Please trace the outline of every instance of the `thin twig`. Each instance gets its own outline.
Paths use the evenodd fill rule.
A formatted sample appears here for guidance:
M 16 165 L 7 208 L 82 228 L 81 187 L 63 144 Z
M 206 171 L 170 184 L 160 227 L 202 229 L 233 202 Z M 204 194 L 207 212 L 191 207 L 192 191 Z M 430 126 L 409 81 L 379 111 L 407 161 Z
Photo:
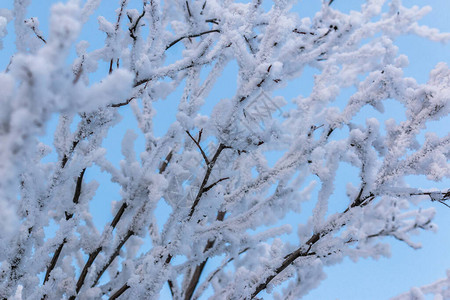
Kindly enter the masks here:
M 192 135 L 186 129 L 186 132 L 188 135 L 197 146 L 199 149 L 204 159 L 207 166 L 210 164 L 209 160 L 206 155 L 199 143 L 199 142 L 201 138 L 201 133 L 199 133 L 199 139 L 198 141 L 194 139 Z
M 119 254 L 121 249 L 128 239 L 135 234 L 131 229 L 127 233 L 119 243 L 112 254 L 109 258 L 107 263 L 98 271 L 93 283 L 90 287 L 95 287 L 95 286 L 104 273 L 114 260 Z
M 214 19 L 206 19 L 205 22 L 208 23 L 213 23 L 217 25 L 219 24 L 219 23 L 216 18 L 212 18 Z
M 124 102 L 110 105 L 112 106 L 110 107 L 116 107 L 114 108 L 121 107 L 127 105 L 133 100 L 137 97 L 132 97 L 128 99 Z
M 130 34 L 130 36 L 135 42 L 137 39 L 136 32 L 138 25 L 140 21 L 143 17 L 144 16 L 146 11 L 145 12 L 146 1 L 144 1 L 144 5 L 142 13 L 139 16 L 136 20 L 136 22 L 128 29 Z
M 204 192 L 204 189 L 208 181 L 211 174 L 213 168 L 219 156 L 224 149 L 229 148 L 223 144 L 220 144 L 214 155 L 212 159 L 207 166 L 207 169 L 204 178 L 200 187 L 197 195 L 191 207 L 188 219 L 189 221 L 192 216 L 195 210 L 195 209 L 199 202 Z
M 203 192 L 205 193 L 207 192 L 213 187 L 222 181 L 230 179 L 229 177 L 226 177 L 222 178 L 218 180 L 210 185 L 204 188 Z
M 23 21 L 26 23 L 30 22 L 33 24 L 30 27 L 35 34 L 37 38 L 41 40 L 44 44 L 47 44 L 46 40 L 44 39 L 42 35 L 38 33 L 38 28 L 37 30 L 35 23 L 36 25 L 34 18 L 31 18 L 30 21 L 28 20 Z
M 186 38 L 192 38 L 199 37 L 206 34 L 215 32 L 220 33 L 220 30 L 216 29 L 212 29 L 214 30 L 210 30 L 206 31 L 196 34 L 189 35 L 180 37 L 173 41 L 168 45 L 166 46 L 166 50 L 167 50 L 173 46 L 180 41 Z
M 193 17 L 192 16 L 188 2 L 189 1 L 184 2 L 186 3 L 186 6 L 189 17 Z
M 137 98 L 139 96 L 134 96 L 128 99 L 124 102 L 115 104 L 111 104 L 111 108 L 112 107 L 116 108 L 128 105 L 131 101 Z M 138 95 L 142 95 L 140 94 L 147 88 L 149 80 L 147 82 L 146 80 L 144 87 L 139 90 Z M 117 62 L 118 64 L 118 61 Z

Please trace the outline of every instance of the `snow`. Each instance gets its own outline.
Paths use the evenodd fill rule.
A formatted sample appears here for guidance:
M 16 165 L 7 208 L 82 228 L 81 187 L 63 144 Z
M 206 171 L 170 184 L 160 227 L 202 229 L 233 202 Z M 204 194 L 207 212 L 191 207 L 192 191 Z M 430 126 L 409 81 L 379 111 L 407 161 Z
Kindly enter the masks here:
M 359 11 L 344 13 L 324 3 L 313 17 L 301 19 L 290 11 L 294 2 L 276 0 L 271 8 L 257 1 L 251 3 L 146 1 L 134 9 L 131 2 L 123 0 L 113 16 L 96 16 L 105 44 L 95 50 L 79 35 L 101 4 L 100 0 L 70 1 L 53 5 L 48 36 L 40 32 L 38 17 L 28 17 L 29 1 L 14 1 L 14 11 L 0 10 L 0 38 L 5 38 L 7 25 L 13 18 L 17 50 L 7 71 L 0 73 L 0 298 L 68 298 L 93 299 L 123 291 L 122 297 L 151 299 L 162 296 L 161 291 L 170 280 L 174 299 L 187 296 L 191 284 L 194 297 L 250 298 L 264 291 L 279 299 L 296 299 L 307 294 L 325 279 L 324 267 L 344 261 L 389 255 L 388 236 L 415 249 L 421 246 L 412 236 L 420 231 L 435 231 L 434 210 L 414 206 L 422 201 L 443 201 L 447 191 L 406 186 L 405 177 L 420 174 L 435 182 L 450 178 L 449 154 L 450 135 L 441 136 L 428 129 L 428 121 L 439 121 L 449 116 L 450 69 L 442 62 L 431 71 L 429 81 L 423 85 L 404 75 L 409 62 L 394 43 L 398 36 L 413 34 L 435 41 L 449 41 L 450 35 L 417 23 L 430 8 L 405 7 L 398 1 L 367 1 Z M 107 179 L 121 188 L 110 201 L 111 221 L 102 228 L 97 228 L 89 205 L 99 197 L 110 197 L 97 192 Z M 315 69 L 312 92 L 292 100 L 272 94 L 302 74 L 305 68 Z M 236 89 L 226 98 L 212 91 L 229 62 L 237 62 Z M 388 115 L 387 100 L 403 104 L 405 116 L 384 121 L 369 115 L 361 123 L 356 116 L 369 106 L 377 117 Z M 156 115 L 170 116 L 173 122 L 163 134 L 154 134 L 160 125 L 154 121 Z M 342 162 L 351 164 L 356 179 L 340 178 Z M 166 111 L 156 109 L 160 100 L 175 97 L 178 103 Z M 118 147 L 123 155 L 119 164 L 109 157 L 108 147 Z M 291 212 L 306 214 L 292 224 L 283 224 Z M 420 300 L 427 288 L 413 288 L 409 296 Z M 137 128 L 131 128 L 120 114 L 135 116 Z M 89 180 L 83 175 L 92 171 L 96 165 L 104 172 Z M 352 87 L 350 98 L 341 101 L 341 91 Z M 53 145 L 40 137 L 54 133 Z M 60 118 L 55 128 L 47 126 L 56 115 Z M 54 226 L 54 236 L 45 236 L 48 225 Z M 211 114 L 205 115 L 205 106 L 213 107 Z M 272 159 L 269 152 L 280 151 L 280 155 Z M 44 160 L 54 150 L 55 160 Z M 341 186 L 346 187 L 346 195 L 340 195 Z M 114 146 L 105 142 L 112 136 Z

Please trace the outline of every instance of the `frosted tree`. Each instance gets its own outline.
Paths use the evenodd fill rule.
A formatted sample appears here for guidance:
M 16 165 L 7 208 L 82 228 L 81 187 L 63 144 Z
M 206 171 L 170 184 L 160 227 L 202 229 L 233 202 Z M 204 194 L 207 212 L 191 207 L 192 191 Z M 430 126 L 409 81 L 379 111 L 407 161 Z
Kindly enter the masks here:
M 278 299 L 297 299 L 317 287 L 324 277 L 323 267 L 341 262 L 343 258 L 376 257 L 389 253 L 385 238 L 390 236 L 415 248 L 420 246 L 409 238 L 416 231 L 437 229 L 432 222 L 435 209 L 417 209 L 413 203 L 430 200 L 445 203 L 450 197 L 449 191 L 406 185 L 406 175 L 424 175 L 433 182 L 449 178 L 450 136 L 427 131 L 427 122 L 443 120 L 450 112 L 450 68 L 442 62 L 431 71 L 426 85 L 402 74 L 409 61 L 394 44 L 397 37 L 410 33 L 435 41 L 448 41 L 450 36 L 417 23 L 431 8 L 406 7 L 399 1 L 368 0 L 356 11 L 345 13 L 335 9 L 333 1 L 324 1 L 314 17 L 299 19 L 289 0 L 236 2 L 226 0 L 176 1 L 143 0 L 134 8 L 129 0 L 120 0 L 114 17 L 98 17 L 98 24 L 106 39 L 102 48 L 91 49 L 88 42 L 79 39 L 80 33 L 100 4 L 101 0 L 69 1 L 52 6 L 49 34 L 40 31 L 38 18 L 29 18 L 27 8 L 32 0 L 15 0 L 13 10 L 0 9 L 0 38 L 7 36 L 8 23 L 14 26 L 16 51 L 0 77 L 0 298 L 47 299 L 156 299 L 167 285 L 174 299 L 257 299 L 263 291 Z M 120 186 L 120 201 L 111 203 L 111 221 L 103 228 L 95 227 L 89 206 L 99 183 L 84 180 L 84 174 L 97 165 L 112 182 Z M 128 130 L 121 143 L 123 159 L 118 166 L 107 159 L 103 142 L 112 126 L 129 126 L 121 120 L 121 111 L 130 107 L 140 127 Z M 155 105 L 174 94 L 180 86 L 183 91 L 178 101 L 175 120 L 164 135 L 155 135 Z M 303 74 L 306 67 L 317 70 L 311 94 L 290 99 L 272 95 Z M 405 121 L 390 119 L 383 123 L 372 117 L 360 122 L 356 115 L 369 106 L 383 114 L 386 101 L 395 101 L 404 106 Z M 210 94 L 226 67 L 237 62 L 237 88 L 231 99 Z M 353 166 L 360 182 L 347 184 L 347 198 L 336 199 L 334 195 L 337 171 L 343 163 Z M 289 212 L 304 214 L 302 207 L 311 202 L 314 207 L 306 219 L 293 226 L 282 224 Z M 52 146 L 41 142 L 51 116 L 59 116 Z M 158 226 L 159 215 L 154 213 L 160 202 L 168 206 L 168 216 L 163 226 Z M 138 135 L 146 140 L 143 150 L 133 146 Z M 297 238 L 288 241 L 280 236 L 293 230 Z M 341 92 L 350 87 L 354 92 L 342 101 Z M 56 232 L 52 237 L 44 235 L 49 225 Z M 51 152 L 57 154 L 54 161 L 44 160 Z M 331 203 L 340 203 L 342 210 L 332 209 Z M 93 79 L 92 74 L 105 74 L 99 81 Z M 281 157 L 269 156 L 275 150 Z M 204 107 L 214 107 L 208 114 Z

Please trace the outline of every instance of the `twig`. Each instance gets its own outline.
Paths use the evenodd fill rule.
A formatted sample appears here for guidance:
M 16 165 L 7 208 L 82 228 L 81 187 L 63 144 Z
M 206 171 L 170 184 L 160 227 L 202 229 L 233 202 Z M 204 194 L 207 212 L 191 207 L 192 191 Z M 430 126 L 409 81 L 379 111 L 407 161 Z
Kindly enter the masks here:
M 184 2 L 186 3 L 186 6 L 189 17 L 193 17 L 192 16 L 188 2 L 189 1 Z
M 219 23 L 216 18 L 212 18 L 214 19 L 206 19 L 205 22 L 208 23 L 213 23 L 217 25 L 219 24 Z
M 159 169 L 159 174 L 161 174 L 165 171 L 167 166 L 172 158 L 173 154 L 173 150 L 171 150 L 162 163 Z
M 218 180 L 212 184 L 204 188 L 203 192 L 205 193 L 207 192 L 213 187 L 220 182 L 226 180 L 230 179 L 229 177 L 225 177 L 223 178 L 222 178 Z
M 64 237 L 63 242 L 59 245 L 57 249 L 54 253 L 51 261 L 49 267 L 48 265 L 44 280 L 44 284 L 49 280 L 50 274 L 56 265 L 57 262 L 62 251 L 63 247 L 67 241 Z M 78 177 L 73 198 L 73 203 L 76 204 L 80 201 L 79 200 L 81 193 L 81 189 L 83 177 L 85 172 L 86 168 L 84 168 Z M 73 213 L 69 213 L 65 212 L 66 220 L 66 221 L 70 220 L 73 216 Z M 45 294 L 44 297 L 42 298 L 45 298 Z
M 206 264 L 208 260 L 207 256 L 204 261 L 197 265 L 185 293 L 185 300 L 189 300 L 191 299 L 196 287 L 198 284 L 201 275 Z M 213 240 L 208 240 L 203 252 L 204 253 L 211 249 L 214 245 L 215 243 L 215 239 Z M 219 211 L 216 218 L 217 221 L 223 221 L 225 215 L 225 211 Z
M 167 50 L 173 46 L 180 41 L 186 38 L 192 38 L 199 37 L 206 34 L 215 32 L 220 33 L 220 30 L 216 29 L 212 29 L 214 30 L 210 30 L 206 31 L 196 34 L 189 35 L 180 37 L 173 41 L 167 46 L 166 45 L 166 50 Z
M 199 137 L 198 141 L 194 139 L 192 135 L 186 129 L 186 132 L 188 135 L 197 146 L 199 149 L 204 159 L 207 166 L 211 163 L 210 162 L 202 148 L 199 143 L 201 138 L 201 134 L 202 130 L 201 132 L 200 130 Z
M 128 29 L 130 34 L 130 36 L 135 42 L 137 38 L 136 34 L 136 30 L 138 25 L 140 21 L 143 17 L 144 16 L 146 11 L 145 10 L 146 3 L 144 0 L 144 7 L 142 12 L 136 20 L 136 22 Z
M 112 104 L 111 107 L 116 107 L 114 108 L 121 107 L 127 105 L 133 100 L 137 97 L 132 96 L 134 97 L 132 97 L 128 99 L 124 102 L 115 104 Z
M 135 234 L 131 229 L 127 233 L 119 243 L 112 254 L 109 258 L 108 261 L 101 269 L 97 274 L 91 287 L 93 287 L 96 285 L 103 274 L 119 254 L 121 249 L 128 239 Z
M 134 96 L 128 99 L 124 102 L 115 104 L 111 104 L 110 106 L 116 108 L 124 106 L 129 104 L 132 100 L 136 99 L 147 87 L 150 80 L 147 80 L 145 83 L 144 87 L 139 90 L 138 95 L 138 96 Z M 118 59 L 117 62 L 118 64 Z M 136 88 L 136 85 L 135 86 Z
M 33 17 L 28 20 L 24 20 L 25 24 L 29 25 L 32 30 L 35 34 L 38 39 L 40 39 L 44 44 L 48 43 L 46 41 L 40 33 L 39 34 L 37 27 L 36 29 L 35 17 L 34 19 Z M 30 23 L 32 24 L 27 24 Z
M 264 282 L 257 286 L 257 287 L 250 297 L 251 299 L 255 298 L 258 293 L 266 289 L 268 284 L 279 274 L 285 269 L 289 266 L 294 263 L 294 262 L 297 258 L 311 255 L 309 252 L 312 246 L 312 244 L 310 244 L 308 248 L 304 251 L 303 248 L 298 248 L 297 250 L 286 256 L 281 266 L 276 269 L 275 270 L 273 274 L 267 277 L 267 278 Z
M 124 284 L 121 288 L 114 293 L 109 299 L 110 300 L 114 300 L 116 299 L 121 295 L 128 289 L 130 288 L 130 286 L 126 284 Z
M 212 159 L 207 165 L 207 169 L 204 178 L 200 187 L 197 195 L 191 207 L 189 215 L 188 220 L 190 220 L 195 210 L 195 209 L 199 202 L 204 192 L 205 187 L 208 181 L 211 174 L 213 168 L 219 156 L 224 149 L 229 148 L 223 144 L 220 144 L 214 155 Z
M 424 192 L 410 193 L 411 196 L 420 195 L 426 195 L 430 197 L 431 201 L 436 201 L 441 202 L 450 199 L 450 189 L 448 189 L 447 192 L 435 191 L 437 192 Z M 441 199 L 437 199 L 434 197 L 438 195 L 442 197 Z

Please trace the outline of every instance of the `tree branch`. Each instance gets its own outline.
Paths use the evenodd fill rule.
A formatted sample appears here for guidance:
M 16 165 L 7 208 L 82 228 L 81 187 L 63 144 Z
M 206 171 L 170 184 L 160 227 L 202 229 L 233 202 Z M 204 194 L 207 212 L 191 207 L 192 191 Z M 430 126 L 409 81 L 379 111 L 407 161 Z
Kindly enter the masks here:
M 167 50 L 182 40 L 186 38 L 192 38 L 199 37 L 203 35 L 215 32 L 220 33 L 220 30 L 216 29 L 212 29 L 214 30 L 210 30 L 202 32 L 201 33 L 184 36 L 181 37 L 173 41 L 168 45 L 166 46 L 166 50 Z M 211 21 L 212 23 L 212 20 Z
M 91 287 L 93 287 L 96 285 L 103 274 L 111 264 L 118 255 L 121 249 L 129 238 L 135 234 L 133 230 L 128 230 L 127 234 L 124 237 L 118 245 L 112 254 L 109 258 L 108 261 L 97 274 L 94 282 Z M 111 228 L 114 229 L 120 220 L 125 210 L 128 206 L 126 202 L 124 202 L 119 209 L 110 225 Z M 167 166 L 172 158 L 173 151 L 170 151 L 166 157 L 159 170 L 159 174 L 161 174 L 165 171 Z M 85 265 L 82 271 L 87 270 L 93 264 L 88 265 L 90 259 L 92 258 L 90 254 L 88 261 Z M 100 245 L 94 252 L 98 252 L 93 258 L 92 262 L 93 262 L 100 251 L 102 247 Z M 82 273 L 77 283 L 77 287 L 78 289 L 78 283 L 82 278 L 83 272 Z M 84 282 L 84 278 L 82 279 L 81 284 L 81 286 Z M 87 271 L 84 273 L 84 277 L 86 277 Z M 77 289 L 77 293 L 80 291 Z
M 62 243 L 58 246 L 57 250 L 54 253 L 51 261 L 49 267 L 48 265 L 44 280 L 44 284 L 49 280 L 50 274 L 56 265 L 57 262 L 62 251 L 64 245 L 67 241 L 65 238 Z M 86 168 L 84 168 L 78 177 L 76 185 L 72 203 L 76 204 L 80 201 L 79 200 L 81 193 L 81 189 L 83 177 L 85 172 Z M 66 221 L 70 220 L 73 216 L 73 213 L 69 213 L 65 212 L 66 220 Z
M 199 202 L 204 192 L 204 189 L 208 181 L 211 174 L 213 168 L 219 156 L 224 149 L 228 147 L 223 144 L 220 144 L 213 158 L 207 165 L 207 169 L 204 178 L 200 187 L 197 195 L 191 207 L 188 219 L 189 220 L 192 216 L 195 210 L 195 209 Z
M 199 143 L 200 143 L 201 138 L 202 130 L 200 130 L 199 135 L 198 141 L 194 139 L 192 135 L 186 129 L 186 132 L 188 135 L 197 146 L 199 149 L 204 159 L 207 166 L 210 164 L 209 160 L 207 156 L 203 150 Z
M 268 284 L 278 275 L 288 267 L 294 263 L 297 258 L 303 257 L 311 255 L 315 255 L 315 253 L 310 253 L 311 248 L 315 244 L 323 237 L 327 235 L 335 230 L 344 227 L 345 223 L 335 225 L 330 228 L 326 228 L 312 235 L 307 242 L 296 250 L 285 256 L 284 260 L 280 266 L 274 270 L 272 274 L 266 278 L 266 280 L 258 285 L 255 290 L 252 294 L 250 298 L 251 299 L 255 298 L 260 292 L 266 289 Z M 356 206 L 356 203 L 359 203 L 359 206 L 365 206 L 376 197 L 371 194 L 370 196 L 364 197 L 362 201 L 357 201 L 358 197 L 362 197 L 360 195 L 353 201 L 351 206 L 341 213 L 341 216 L 346 214 L 352 208 Z M 359 193 L 362 194 L 362 191 Z
M 215 186 L 216 185 L 221 182 L 225 180 L 231 179 L 229 177 L 225 177 L 223 178 L 222 178 L 218 180 L 212 184 L 204 188 L 203 192 L 205 193 Z
M 204 261 L 197 265 L 195 269 L 191 279 L 185 293 L 185 300 L 187 300 L 191 299 L 199 280 L 205 266 L 208 260 L 207 256 Z M 215 243 L 215 239 L 213 240 L 208 240 L 203 252 L 204 253 L 211 249 L 214 245 Z M 217 221 L 223 221 L 226 212 L 222 211 L 219 211 L 216 218 Z
M 130 286 L 126 284 L 125 284 L 111 296 L 110 295 L 109 300 L 114 300 L 116 299 L 123 294 L 126 290 L 130 288 Z
M 109 258 L 108 261 L 101 269 L 97 274 L 91 287 L 93 287 L 96 285 L 103 274 L 119 254 L 121 249 L 128 239 L 135 234 L 131 229 L 127 233 L 119 243 Z

